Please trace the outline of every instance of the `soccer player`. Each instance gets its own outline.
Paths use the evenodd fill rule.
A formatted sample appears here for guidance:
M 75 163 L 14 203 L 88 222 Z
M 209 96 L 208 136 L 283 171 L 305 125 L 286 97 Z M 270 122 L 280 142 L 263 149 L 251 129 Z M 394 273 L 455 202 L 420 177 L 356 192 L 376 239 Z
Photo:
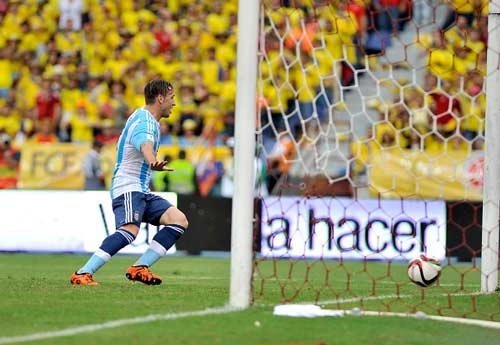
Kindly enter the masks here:
M 117 159 L 111 185 L 111 195 L 117 230 L 103 241 L 100 247 L 89 259 L 86 264 L 71 276 L 71 284 L 94 285 L 98 284 L 93 278 L 93 274 L 121 249 L 132 242 L 137 236 L 141 222 L 164 226 L 154 237 L 148 249 L 126 272 L 126 276 L 129 280 L 141 282 L 148 285 L 158 285 L 162 283 L 161 277 L 149 271 L 149 267 L 166 254 L 168 249 L 182 236 L 188 225 L 187 217 L 177 208 L 164 199 L 150 192 L 151 170 L 160 171 L 172 171 L 167 165 L 167 161 L 157 160 L 156 155 L 159 147 L 160 131 L 159 120 L 170 115 L 172 107 L 175 106 L 173 86 L 169 82 L 162 80 L 152 80 L 144 87 L 145 106 L 137 109 L 128 119 L 119 139 L 117 149 Z

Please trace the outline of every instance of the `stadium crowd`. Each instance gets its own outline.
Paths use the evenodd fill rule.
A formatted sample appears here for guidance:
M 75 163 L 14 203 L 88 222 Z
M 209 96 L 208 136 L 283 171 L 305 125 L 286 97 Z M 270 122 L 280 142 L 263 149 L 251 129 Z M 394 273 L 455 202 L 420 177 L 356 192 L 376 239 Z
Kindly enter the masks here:
M 354 160 L 353 173 L 364 173 L 369 158 L 374 152 L 386 149 L 403 149 L 440 154 L 451 152 L 470 154 L 473 150 L 484 150 L 484 141 L 486 102 L 484 83 L 486 72 L 486 56 L 488 36 L 488 1 L 449 0 L 445 18 L 436 18 L 437 5 L 434 5 L 433 12 L 418 16 L 421 24 L 441 24 L 430 34 L 420 32 L 417 42 L 422 48 L 422 57 L 426 62 L 422 83 L 417 85 L 397 80 L 404 88 L 401 94 L 401 87 L 388 86 L 394 92 L 394 99 L 388 102 L 376 102 L 371 105 L 379 112 L 379 118 L 363 137 L 353 141 L 351 147 Z
M 142 87 L 148 79 L 159 77 L 172 81 L 177 89 L 176 106 L 170 119 L 161 123 L 162 144 L 182 147 L 226 145 L 234 133 L 234 106 L 236 91 L 237 1 L 142 0 L 59 0 L 37 1 L 0 0 L 0 127 L 2 155 L 0 161 L 3 179 L 0 188 L 16 188 L 14 168 L 19 159 L 19 150 L 25 142 L 44 143 L 66 142 L 90 144 L 96 140 L 105 144 L 113 144 L 132 109 L 143 105 Z M 363 68 L 363 54 L 381 54 L 412 17 L 412 1 L 376 0 L 372 1 L 340 0 L 333 5 L 319 0 L 311 10 L 305 9 L 309 1 L 290 1 L 270 0 L 267 13 L 265 50 L 262 74 L 264 95 L 259 99 L 260 121 L 271 144 L 266 154 L 267 180 L 269 187 L 275 186 L 276 176 L 286 173 L 290 165 L 282 162 L 284 157 L 290 158 L 294 140 L 276 141 L 277 134 L 286 128 L 297 129 L 313 115 L 321 121 L 326 120 L 335 95 L 331 69 L 338 69 L 343 85 L 351 84 L 355 68 Z M 409 107 L 401 108 L 396 98 L 388 118 L 383 114 L 371 137 L 381 145 L 395 140 L 400 147 L 429 146 L 428 138 L 464 137 L 468 143 L 482 136 L 484 111 L 483 85 L 486 36 L 486 6 L 472 7 L 467 0 L 451 0 L 449 23 L 428 40 L 429 74 L 424 90 L 409 87 L 404 102 Z M 215 169 L 221 177 L 224 173 L 224 163 L 220 162 Z M 458 105 L 446 109 L 446 101 Z M 419 12 L 419 21 L 429 16 Z M 305 26 L 300 25 L 300 18 L 305 18 Z M 409 117 L 413 117 L 412 126 L 408 126 Z M 344 64 L 333 62 L 345 58 Z M 460 77 L 464 77 L 465 83 L 459 84 Z M 295 48 L 300 41 L 300 52 Z
M 121 1 L 75 0 L 23 1 L 9 0 L 0 2 L 1 33 L 0 38 L 0 129 L 3 143 L 13 151 L 18 151 L 25 142 L 44 143 L 84 143 L 89 145 L 96 139 L 105 144 L 114 144 L 132 110 L 144 104 L 142 89 L 146 81 L 158 77 L 173 81 L 177 90 L 177 104 L 170 119 L 161 125 L 162 144 L 186 147 L 197 145 L 223 145 L 225 140 L 233 135 L 233 114 L 235 94 L 236 26 L 237 1 L 167 1 L 141 1 L 127 0 Z M 16 187 L 14 179 L 2 187 Z

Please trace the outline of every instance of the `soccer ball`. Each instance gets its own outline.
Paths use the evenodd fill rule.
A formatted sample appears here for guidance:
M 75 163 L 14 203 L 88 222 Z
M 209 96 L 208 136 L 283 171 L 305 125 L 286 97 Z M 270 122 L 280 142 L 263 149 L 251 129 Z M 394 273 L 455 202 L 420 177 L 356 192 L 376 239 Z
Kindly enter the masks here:
M 411 260 L 408 265 L 407 272 L 410 280 L 417 285 L 423 287 L 427 287 L 433 284 L 437 281 L 440 276 L 441 272 L 441 263 L 437 260 L 433 258 L 429 257 L 424 254 L 419 254 L 417 257 Z

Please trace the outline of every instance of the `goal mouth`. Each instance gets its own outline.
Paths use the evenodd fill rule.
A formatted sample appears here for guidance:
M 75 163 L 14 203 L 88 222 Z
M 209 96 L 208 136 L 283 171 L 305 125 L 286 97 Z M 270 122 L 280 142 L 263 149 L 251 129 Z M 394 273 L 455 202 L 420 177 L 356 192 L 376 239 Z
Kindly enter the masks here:
M 487 11 L 477 9 L 469 16 L 440 4 L 424 2 L 401 2 L 400 6 L 371 6 L 355 1 L 262 1 L 258 31 L 256 159 L 266 166 L 255 173 L 254 250 L 252 285 L 252 301 L 257 304 L 333 301 L 332 305 L 339 309 L 359 308 L 376 312 L 387 311 L 412 314 L 419 310 L 429 315 L 455 316 L 498 320 L 498 297 L 494 294 L 477 295 L 476 291 L 492 292 L 498 283 L 498 223 L 485 231 L 492 239 L 490 253 L 482 247 L 484 189 L 485 185 L 486 89 Z M 442 269 L 435 278 L 425 279 L 418 287 L 408 278 L 407 263 L 419 252 L 440 261 Z M 488 265 L 484 266 L 483 254 L 488 253 Z M 488 289 L 484 291 L 483 281 L 488 281 Z M 394 296 L 386 300 L 377 296 Z

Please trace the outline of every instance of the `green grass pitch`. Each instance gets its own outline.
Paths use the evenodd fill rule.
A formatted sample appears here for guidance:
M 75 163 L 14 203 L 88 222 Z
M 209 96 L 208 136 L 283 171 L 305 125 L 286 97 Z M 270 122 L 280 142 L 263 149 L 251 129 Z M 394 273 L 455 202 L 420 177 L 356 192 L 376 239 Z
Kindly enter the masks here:
M 146 286 L 128 281 L 124 275 L 127 268 L 137 258 L 118 254 L 94 276 L 100 286 L 71 286 L 69 276 L 86 261 L 88 255 L 9 254 L 0 254 L 0 344 L 165 344 L 285 345 L 290 344 L 405 344 L 440 345 L 499 344 L 500 329 L 410 317 L 345 315 L 341 317 L 297 318 L 272 315 L 273 306 L 293 296 L 296 302 L 317 302 L 325 309 L 351 309 L 356 306 L 364 310 L 386 311 L 407 313 L 416 310 L 456 317 L 500 321 L 499 297 L 495 294 L 483 295 L 475 294 L 479 289 L 479 272 L 466 266 L 446 266 L 438 286 L 425 289 L 418 288 L 407 281 L 404 263 L 392 265 L 388 273 L 387 264 L 350 262 L 340 264 L 334 261 L 314 263 L 306 261 L 284 262 L 258 261 L 254 287 L 255 304 L 247 310 L 231 311 L 224 309 L 228 302 L 230 261 L 224 258 L 188 257 L 174 256 L 164 258 L 155 265 L 153 271 L 164 277 L 164 284 L 157 286 Z

